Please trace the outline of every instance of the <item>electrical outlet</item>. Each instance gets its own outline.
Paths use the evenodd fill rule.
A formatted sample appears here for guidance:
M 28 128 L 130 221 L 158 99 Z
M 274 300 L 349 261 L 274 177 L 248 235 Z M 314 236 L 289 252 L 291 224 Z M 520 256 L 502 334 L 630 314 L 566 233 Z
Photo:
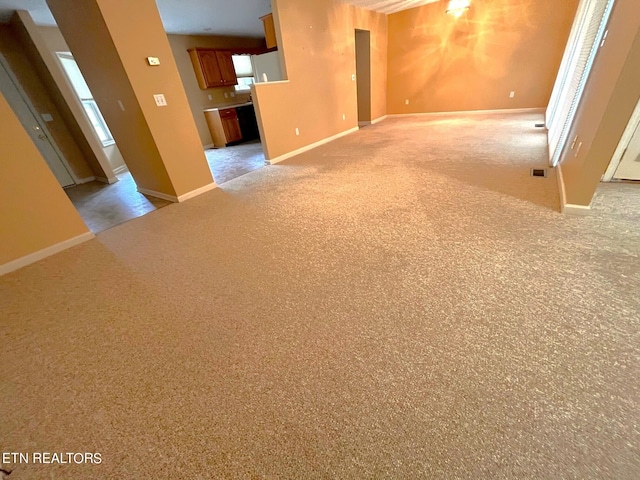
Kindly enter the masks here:
M 405 99 L 405 105 L 409 105 L 409 99 Z
M 509 95 L 509 98 L 514 98 L 515 96 L 515 91 L 511 91 Z
M 355 81 L 356 79 L 356 74 L 352 74 L 352 81 Z
M 233 99 L 235 97 L 235 93 L 231 92 L 230 95 Z
M 343 121 L 347 120 L 346 119 L 346 114 L 343 113 L 342 116 Z
M 299 136 L 300 135 L 299 128 L 295 128 L 295 132 L 296 136 Z
M 225 99 L 226 98 L 228 98 L 228 94 L 226 91 L 224 94 Z
M 211 94 L 209 94 L 208 97 L 209 100 L 212 100 L 213 98 Z

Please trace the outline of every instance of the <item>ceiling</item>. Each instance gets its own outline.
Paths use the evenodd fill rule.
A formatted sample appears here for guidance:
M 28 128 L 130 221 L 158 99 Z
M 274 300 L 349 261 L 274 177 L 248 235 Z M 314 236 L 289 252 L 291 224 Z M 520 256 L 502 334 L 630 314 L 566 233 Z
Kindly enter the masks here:
M 234 0 L 231 8 L 229 0 L 156 0 L 165 29 L 167 33 L 180 34 L 193 34 L 264 37 L 263 23 L 259 21 L 259 17 L 271 12 L 271 0 Z M 56 25 L 55 21 L 47 5 L 45 0 L 0 0 L 0 24 L 8 21 L 15 10 L 28 10 L 37 25 Z M 389 14 L 441 0 L 337 0 L 356 6 Z M 314 1 L 312 0 L 297 0 L 301 1 Z
M 264 37 L 263 23 L 258 18 L 272 11 L 270 0 L 234 0 L 230 8 L 230 0 L 156 0 L 166 32 L 177 34 L 193 34 Z M 37 25 L 56 25 L 55 21 L 47 5 L 45 0 L 0 0 L 0 23 L 8 21 L 15 10 L 28 10 Z
M 343 3 L 346 3 L 367 9 L 389 14 L 409 9 L 436 2 L 441 0 L 339 0 Z

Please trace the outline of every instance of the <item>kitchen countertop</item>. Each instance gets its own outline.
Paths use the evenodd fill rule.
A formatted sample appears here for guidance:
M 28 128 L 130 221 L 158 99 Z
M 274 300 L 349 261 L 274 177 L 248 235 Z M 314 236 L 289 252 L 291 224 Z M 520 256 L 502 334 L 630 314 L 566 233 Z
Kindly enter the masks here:
M 209 111 L 217 111 L 223 109 L 235 108 L 239 107 L 248 106 L 253 106 L 253 102 L 246 102 L 239 104 L 223 105 L 216 107 L 203 109 L 204 112 Z

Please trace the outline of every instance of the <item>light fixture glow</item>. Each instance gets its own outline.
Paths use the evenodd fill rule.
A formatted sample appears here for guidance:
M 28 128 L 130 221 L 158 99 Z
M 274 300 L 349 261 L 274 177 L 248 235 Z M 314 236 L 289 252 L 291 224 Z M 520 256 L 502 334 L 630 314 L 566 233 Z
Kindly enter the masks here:
M 470 0 L 450 0 L 448 8 L 446 11 L 447 14 L 450 14 L 458 18 L 467 10 L 470 8 Z

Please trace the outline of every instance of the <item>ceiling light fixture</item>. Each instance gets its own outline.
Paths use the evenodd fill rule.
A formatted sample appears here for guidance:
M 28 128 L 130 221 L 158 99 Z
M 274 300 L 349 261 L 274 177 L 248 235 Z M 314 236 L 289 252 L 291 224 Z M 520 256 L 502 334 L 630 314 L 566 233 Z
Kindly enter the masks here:
M 470 8 L 471 0 L 450 0 L 449 5 L 446 11 L 447 14 L 450 14 L 458 18 Z

